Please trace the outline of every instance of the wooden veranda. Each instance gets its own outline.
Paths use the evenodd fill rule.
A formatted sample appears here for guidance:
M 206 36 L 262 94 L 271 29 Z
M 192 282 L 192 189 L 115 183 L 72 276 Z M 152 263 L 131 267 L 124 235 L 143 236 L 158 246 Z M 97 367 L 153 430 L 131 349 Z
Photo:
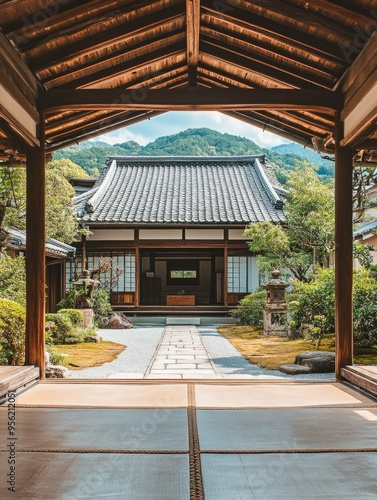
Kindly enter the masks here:
M 0 165 L 27 165 L 27 335 L 26 364 L 40 366 L 42 378 L 44 371 L 45 253 L 44 186 L 46 157 L 58 149 L 169 111 L 184 110 L 217 110 L 336 158 L 336 375 L 339 379 L 342 367 L 352 364 L 352 164 L 377 166 L 377 36 L 377 0 L 351 0 L 347 1 L 261 0 L 250 2 L 242 0 L 157 0 L 150 2 L 115 0 L 58 0 L 44 4 L 36 0 L 0 0 Z

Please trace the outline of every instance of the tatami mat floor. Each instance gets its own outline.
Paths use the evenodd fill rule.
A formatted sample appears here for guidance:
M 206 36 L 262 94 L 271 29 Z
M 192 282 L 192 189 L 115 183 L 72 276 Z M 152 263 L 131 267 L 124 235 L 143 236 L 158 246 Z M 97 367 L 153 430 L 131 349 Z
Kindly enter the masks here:
M 67 499 L 101 498 L 135 500 L 188 500 L 311 499 L 377 499 L 377 405 L 375 401 L 341 384 L 272 383 L 156 382 L 120 383 L 42 383 L 17 397 L 15 435 L 10 437 L 8 426 L 8 405 L 0 406 L 0 499 Z M 8 490 L 10 442 L 16 447 L 15 470 L 16 494 Z

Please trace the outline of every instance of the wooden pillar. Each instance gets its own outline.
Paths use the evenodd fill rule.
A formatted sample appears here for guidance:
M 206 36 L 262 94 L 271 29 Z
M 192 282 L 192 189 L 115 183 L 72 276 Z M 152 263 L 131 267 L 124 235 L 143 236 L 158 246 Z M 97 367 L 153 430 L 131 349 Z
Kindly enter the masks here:
M 224 306 L 228 308 L 228 249 L 226 245 L 224 248 L 224 286 L 223 290 L 224 300 Z
M 352 246 L 353 242 L 352 231 L 352 150 L 348 147 L 341 147 L 340 142 L 343 136 L 342 124 L 338 115 L 336 130 L 336 152 L 335 175 L 335 321 L 336 343 L 335 375 L 338 381 L 341 376 L 341 368 L 353 363 L 353 303 L 352 298 L 353 276 L 353 257 Z
M 140 254 L 139 247 L 136 247 L 135 250 L 135 299 L 134 301 L 135 307 L 139 307 L 139 297 L 140 291 L 139 293 L 140 285 Z
M 27 154 L 27 180 L 26 184 L 27 194 L 26 225 L 27 244 L 26 253 L 26 339 L 25 364 L 38 366 L 40 370 L 40 378 L 44 380 L 45 374 L 45 298 L 46 292 L 45 288 L 46 278 L 45 231 L 45 156 L 44 115 L 40 117 L 40 147 L 31 148 Z

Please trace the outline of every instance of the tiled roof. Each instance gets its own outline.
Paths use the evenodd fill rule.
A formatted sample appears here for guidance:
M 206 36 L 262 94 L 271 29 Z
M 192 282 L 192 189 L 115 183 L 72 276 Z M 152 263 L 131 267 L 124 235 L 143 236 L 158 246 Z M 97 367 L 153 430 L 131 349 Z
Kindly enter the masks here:
M 354 232 L 354 237 L 359 237 L 376 231 L 377 229 L 377 221 L 376 219 L 360 223 L 358 224 L 356 229 Z
M 172 223 L 193 224 L 224 223 L 246 224 L 250 222 L 267 221 L 280 222 L 285 220 L 282 191 L 274 189 L 263 168 L 264 156 L 245 156 L 241 157 L 110 157 L 106 169 L 94 188 L 87 192 L 76 197 L 75 204 L 79 219 L 86 222 L 156 224 Z
M 67 257 L 71 254 L 73 255 L 77 249 L 67 244 L 52 238 L 46 238 L 46 253 L 49 255 L 53 255 Z M 24 249 L 26 248 L 26 231 L 13 228 L 6 228 L 9 235 L 9 240 L 8 245 L 13 246 Z

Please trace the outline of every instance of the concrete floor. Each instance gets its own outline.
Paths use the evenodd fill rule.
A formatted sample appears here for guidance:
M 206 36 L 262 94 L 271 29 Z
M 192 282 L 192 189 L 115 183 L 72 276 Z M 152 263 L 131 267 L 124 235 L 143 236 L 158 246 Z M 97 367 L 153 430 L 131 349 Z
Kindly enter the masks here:
M 40 383 L 17 397 L 14 435 L 10 436 L 8 421 L 10 407 L 5 404 L 0 409 L 0 499 L 53 499 L 105 498 L 135 500 L 186 500 L 313 499 L 377 499 L 377 402 L 341 384 L 337 383 L 243 382 L 173 380 L 108 381 L 86 382 L 78 380 Z M 16 494 L 8 491 L 11 446 L 15 446 Z

